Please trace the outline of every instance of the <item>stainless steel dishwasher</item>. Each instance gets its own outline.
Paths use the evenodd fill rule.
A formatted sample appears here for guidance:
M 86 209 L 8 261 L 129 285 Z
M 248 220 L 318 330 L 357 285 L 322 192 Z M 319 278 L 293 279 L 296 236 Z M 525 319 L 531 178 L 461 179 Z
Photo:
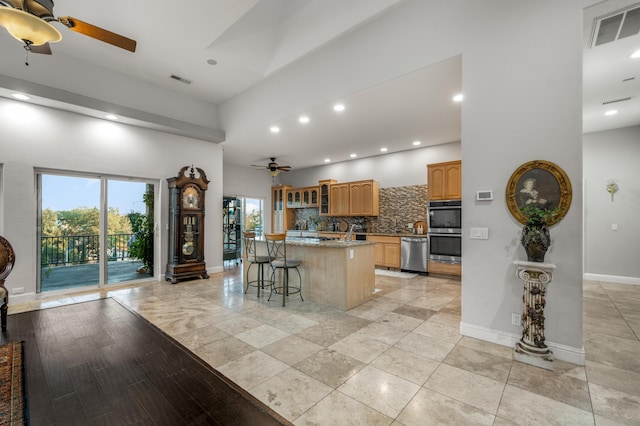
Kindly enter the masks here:
M 420 272 L 427 272 L 428 244 L 428 238 L 424 237 L 401 237 L 401 269 L 406 270 Z

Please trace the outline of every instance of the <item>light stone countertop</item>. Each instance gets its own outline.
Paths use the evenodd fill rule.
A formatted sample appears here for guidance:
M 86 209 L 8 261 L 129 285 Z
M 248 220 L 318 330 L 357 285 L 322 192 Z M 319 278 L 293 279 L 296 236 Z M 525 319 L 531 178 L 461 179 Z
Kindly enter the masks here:
M 376 243 L 372 241 L 353 240 L 349 241 L 337 240 L 319 240 L 311 238 L 301 238 L 299 239 L 287 239 L 286 242 L 287 245 L 298 246 L 307 246 L 336 248 L 349 247 L 353 247 L 367 245 L 372 245 Z

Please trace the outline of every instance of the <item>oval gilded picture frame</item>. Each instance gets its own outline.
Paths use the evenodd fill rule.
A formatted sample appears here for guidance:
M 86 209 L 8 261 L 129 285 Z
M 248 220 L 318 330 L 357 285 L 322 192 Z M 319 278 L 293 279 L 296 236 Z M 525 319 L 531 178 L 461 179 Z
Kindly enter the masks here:
M 572 198 L 572 190 L 570 180 L 564 171 L 554 163 L 543 160 L 535 160 L 523 164 L 514 171 L 509 180 L 506 189 L 506 200 L 509 211 L 516 220 L 523 224 L 527 224 L 527 217 L 520 211 L 523 206 L 532 204 L 545 210 L 552 210 L 558 208 L 558 214 L 548 223 L 549 227 L 560 221 L 566 214 L 570 207 Z

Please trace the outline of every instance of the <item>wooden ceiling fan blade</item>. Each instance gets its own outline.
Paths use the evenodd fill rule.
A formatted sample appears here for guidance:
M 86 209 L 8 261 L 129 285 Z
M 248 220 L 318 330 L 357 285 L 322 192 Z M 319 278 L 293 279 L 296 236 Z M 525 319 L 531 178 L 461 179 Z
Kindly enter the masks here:
M 58 21 L 69 28 L 73 31 L 77 32 L 126 50 L 131 52 L 135 52 L 137 43 L 136 41 L 123 36 L 71 17 L 57 17 Z
M 33 45 L 29 46 L 29 51 L 36 54 L 42 54 L 51 55 L 52 53 L 49 43 L 45 43 L 45 44 L 37 46 Z

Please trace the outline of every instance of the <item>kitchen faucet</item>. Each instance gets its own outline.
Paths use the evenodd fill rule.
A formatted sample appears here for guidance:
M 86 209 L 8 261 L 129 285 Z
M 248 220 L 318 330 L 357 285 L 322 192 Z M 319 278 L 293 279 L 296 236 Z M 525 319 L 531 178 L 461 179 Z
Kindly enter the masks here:
M 357 224 L 352 224 L 348 233 L 349 234 L 345 234 L 343 241 L 345 242 L 352 239 L 352 236 L 353 230 L 356 225 Z

